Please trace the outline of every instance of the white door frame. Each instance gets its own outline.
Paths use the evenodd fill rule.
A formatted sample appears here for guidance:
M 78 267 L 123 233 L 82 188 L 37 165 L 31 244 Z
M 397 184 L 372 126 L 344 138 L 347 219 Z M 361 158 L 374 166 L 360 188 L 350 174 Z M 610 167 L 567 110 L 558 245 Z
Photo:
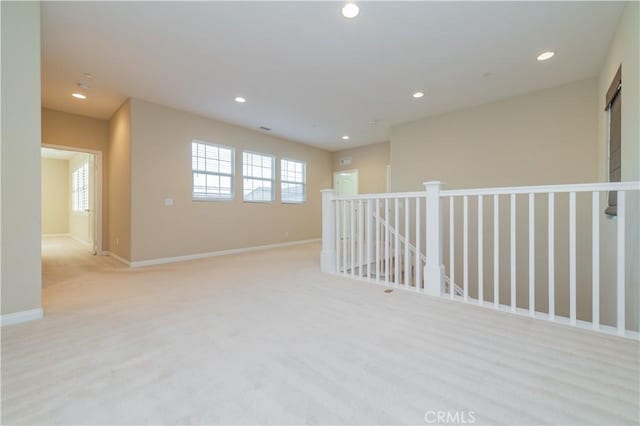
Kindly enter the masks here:
M 94 245 L 93 249 L 97 255 L 103 255 L 102 244 L 103 237 L 102 232 L 102 176 L 102 152 L 97 150 L 50 144 L 42 143 L 42 147 L 89 154 L 93 154 L 95 159 L 94 172 L 95 192 L 93 197 L 94 221 Z
M 352 170 L 348 170 L 334 171 L 333 182 L 333 186 L 337 191 L 337 183 L 338 179 L 337 178 L 339 174 L 346 173 L 350 173 L 355 174 L 355 186 L 356 194 L 359 194 L 359 180 L 358 169 L 350 169 Z

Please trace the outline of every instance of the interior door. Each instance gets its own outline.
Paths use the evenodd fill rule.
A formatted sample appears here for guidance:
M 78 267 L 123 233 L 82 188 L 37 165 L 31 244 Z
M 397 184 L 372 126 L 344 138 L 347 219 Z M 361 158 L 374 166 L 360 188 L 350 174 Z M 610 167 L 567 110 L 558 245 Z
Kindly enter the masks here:
M 354 195 L 358 194 L 358 170 L 351 170 L 349 171 L 334 172 L 334 188 L 339 196 Z
M 86 209 L 87 217 L 87 227 L 88 225 L 87 233 L 90 253 L 94 255 L 97 254 L 95 232 L 95 206 L 96 202 L 95 198 L 96 180 L 96 166 L 95 155 L 89 155 L 88 162 L 88 208 Z
M 345 263 L 342 267 L 344 271 L 350 270 L 353 266 L 351 264 L 351 235 L 353 235 L 354 246 L 353 249 L 356 253 L 358 249 L 355 245 L 358 241 L 357 219 L 359 214 L 358 207 L 358 203 L 354 203 L 354 229 L 351 231 L 350 218 L 350 202 L 343 203 L 345 210 L 341 213 L 344 214 L 341 227 L 340 225 L 340 239 L 339 243 L 344 246 L 349 254 L 345 258 Z M 358 170 L 350 170 L 348 171 L 334 172 L 334 188 L 339 196 L 358 195 Z

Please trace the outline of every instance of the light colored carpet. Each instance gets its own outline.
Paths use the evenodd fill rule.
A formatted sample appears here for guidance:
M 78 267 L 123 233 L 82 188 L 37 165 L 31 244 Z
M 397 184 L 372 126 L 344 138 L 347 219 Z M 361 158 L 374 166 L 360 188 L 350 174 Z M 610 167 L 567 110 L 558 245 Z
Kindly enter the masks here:
M 134 270 L 128 270 L 110 258 L 87 258 L 84 268 L 80 259 L 65 261 L 56 257 L 54 248 L 45 254 L 44 320 L 2 328 L 2 424 L 424 424 L 425 411 L 471 411 L 478 424 L 639 424 L 639 343 L 397 290 L 387 295 L 381 286 L 320 274 L 318 244 L 300 246 Z M 72 258 L 83 255 L 72 241 L 61 241 Z M 77 265 L 59 267 L 67 261 Z

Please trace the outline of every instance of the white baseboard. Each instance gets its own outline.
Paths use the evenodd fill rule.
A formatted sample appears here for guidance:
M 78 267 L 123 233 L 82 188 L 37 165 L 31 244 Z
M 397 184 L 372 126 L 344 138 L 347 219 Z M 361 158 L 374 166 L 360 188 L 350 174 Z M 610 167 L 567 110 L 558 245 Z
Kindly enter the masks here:
M 0 326 L 4 326 L 21 323 L 29 321 L 41 319 L 43 316 L 43 312 L 42 308 L 33 309 L 9 314 L 5 314 L 0 316 Z
M 42 239 L 43 238 L 62 237 L 69 237 L 72 235 L 68 233 L 52 233 L 50 234 L 41 234 Z
M 153 259 L 138 261 L 127 262 L 120 258 L 120 260 L 129 264 L 133 268 L 157 265 L 171 263 L 221 256 L 270 249 L 322 241 L 318 238 L 314 239 L 302 240 L 280 243 L 265 245 L 242 248 L 210 252 L 179 256 Z
M 109 251 L 102 251 L 102 255 L 107 255 L 123 263 L 128 266 L 130 266 L 130 262 L 127 260 Z
M 74 240 L 88 247 L 91 247 L 91 245 L 89 242 L 82 239 L 71 234 L 68 235 Z

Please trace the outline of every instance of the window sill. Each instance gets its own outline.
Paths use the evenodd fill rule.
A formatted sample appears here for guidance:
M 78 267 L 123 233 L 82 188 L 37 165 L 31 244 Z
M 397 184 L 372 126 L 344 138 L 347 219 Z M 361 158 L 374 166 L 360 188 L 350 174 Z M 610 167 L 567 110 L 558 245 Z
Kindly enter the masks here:
M 192 198 L 192 202 L 230 202 L 234 201 L 234 198 Z

